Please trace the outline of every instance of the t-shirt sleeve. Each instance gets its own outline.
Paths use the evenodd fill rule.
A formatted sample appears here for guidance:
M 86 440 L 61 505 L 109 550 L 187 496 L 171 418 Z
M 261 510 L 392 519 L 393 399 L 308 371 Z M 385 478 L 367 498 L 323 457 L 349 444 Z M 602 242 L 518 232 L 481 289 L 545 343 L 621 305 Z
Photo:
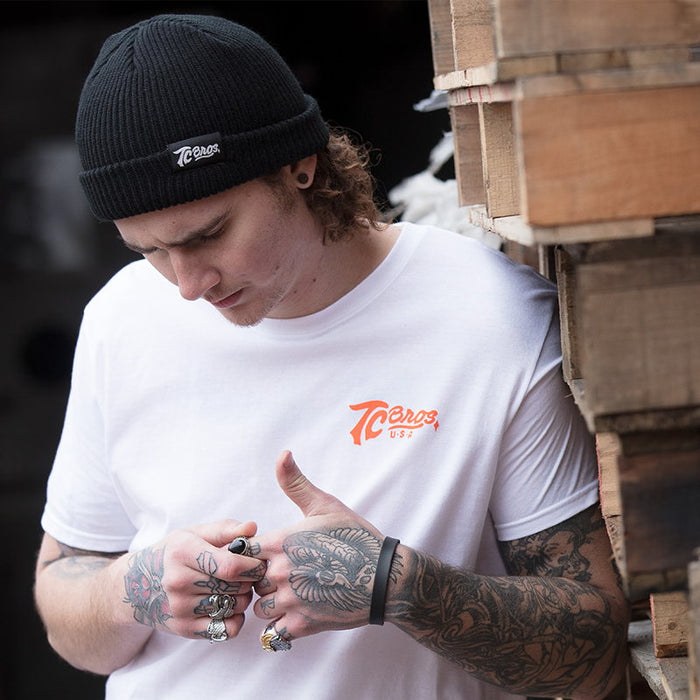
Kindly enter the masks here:
M 491 506 L 491 511 L 499 541 L 506 541 L 525 537 L 562 522 L 596 502 L 598 498 L 597 467 L 594 441 L 562 375 L 558 315 L 555 309 L 540 353 L 525 392 L 504 434 Z
M 114 552 L 127 550 L 135 530 L 120 502 L 114 487 L 105 458 L 106 434 L 100 399 L 101 373 L 104 368 L 98 344 L 94 342 L 86 314 L 83 321 L 76 346 L 70 391 L 62 433 L 47 487 L 47 499 L 41 521 L 42 528 L 54 538 L 71 546 L 94 551 Z

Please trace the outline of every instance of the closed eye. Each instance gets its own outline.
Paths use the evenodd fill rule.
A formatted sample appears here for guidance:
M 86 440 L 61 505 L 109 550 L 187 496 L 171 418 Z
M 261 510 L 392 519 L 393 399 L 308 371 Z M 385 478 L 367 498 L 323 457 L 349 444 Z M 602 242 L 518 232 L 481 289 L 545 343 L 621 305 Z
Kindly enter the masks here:
M 171 248 L 195 248 L 200 245 L 205 245 L 218 239 L 224 234 L 227 227 L 223 226 L 210 233 L 200 235 L 175 244 L 164 246 L 161 248 L 157 247 L 143 248 L 133 244 L 128 243 L 121 236 L 120 239 L 125 246 L 134 252 L 144 256 L 148 256 L 162 250 L 167 250 Z

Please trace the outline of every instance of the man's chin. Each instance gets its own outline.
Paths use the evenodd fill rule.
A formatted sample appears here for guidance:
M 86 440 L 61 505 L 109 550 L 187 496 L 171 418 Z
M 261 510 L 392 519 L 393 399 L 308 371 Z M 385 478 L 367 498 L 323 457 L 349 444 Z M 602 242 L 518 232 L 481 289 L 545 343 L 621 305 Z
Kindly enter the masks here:
M 220 311 L 221 315 L 232 324 L 241 327 L 253 327 L 258 325 L 262 322 L 263 317 L 255 315 L 249 315 L 238 312 L 234 312 L 230 309 Z

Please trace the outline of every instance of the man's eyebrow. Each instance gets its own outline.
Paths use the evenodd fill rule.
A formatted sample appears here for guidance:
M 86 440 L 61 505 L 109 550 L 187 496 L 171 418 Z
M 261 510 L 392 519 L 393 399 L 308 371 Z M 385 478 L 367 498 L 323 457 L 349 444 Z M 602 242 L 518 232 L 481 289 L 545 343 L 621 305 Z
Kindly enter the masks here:
M 121 236 L 120 237 L 124 245 L 129 249 L 137 253 L 142 254 L 148 253 L 158 247 L 164 249 L 175 248 L 185 246 L 195 241 L 212 233 L 223 224 L 229 215 L 229 211 L 227 210 L 222 213 L 217 215 L 211 220 L 200 227 L 190 231 L 180 239 L 169 243 L 162 243 L 151 248 L 144 248 L 134 243 L 129 242 Z

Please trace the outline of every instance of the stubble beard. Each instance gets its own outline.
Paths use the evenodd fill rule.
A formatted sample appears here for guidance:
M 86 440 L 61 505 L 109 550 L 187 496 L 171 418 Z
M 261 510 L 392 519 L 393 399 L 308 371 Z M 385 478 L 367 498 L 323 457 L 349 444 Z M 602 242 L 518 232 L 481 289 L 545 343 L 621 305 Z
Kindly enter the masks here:
M 233 308 L 222 311 L 222 315 L 232 324 L 239 327 L 253 327 L 258 325 L 274 311 L 284 296 L 284 291 L 281 289 L 274 289 L 267 297 L 258 308 L 242 309 Z

